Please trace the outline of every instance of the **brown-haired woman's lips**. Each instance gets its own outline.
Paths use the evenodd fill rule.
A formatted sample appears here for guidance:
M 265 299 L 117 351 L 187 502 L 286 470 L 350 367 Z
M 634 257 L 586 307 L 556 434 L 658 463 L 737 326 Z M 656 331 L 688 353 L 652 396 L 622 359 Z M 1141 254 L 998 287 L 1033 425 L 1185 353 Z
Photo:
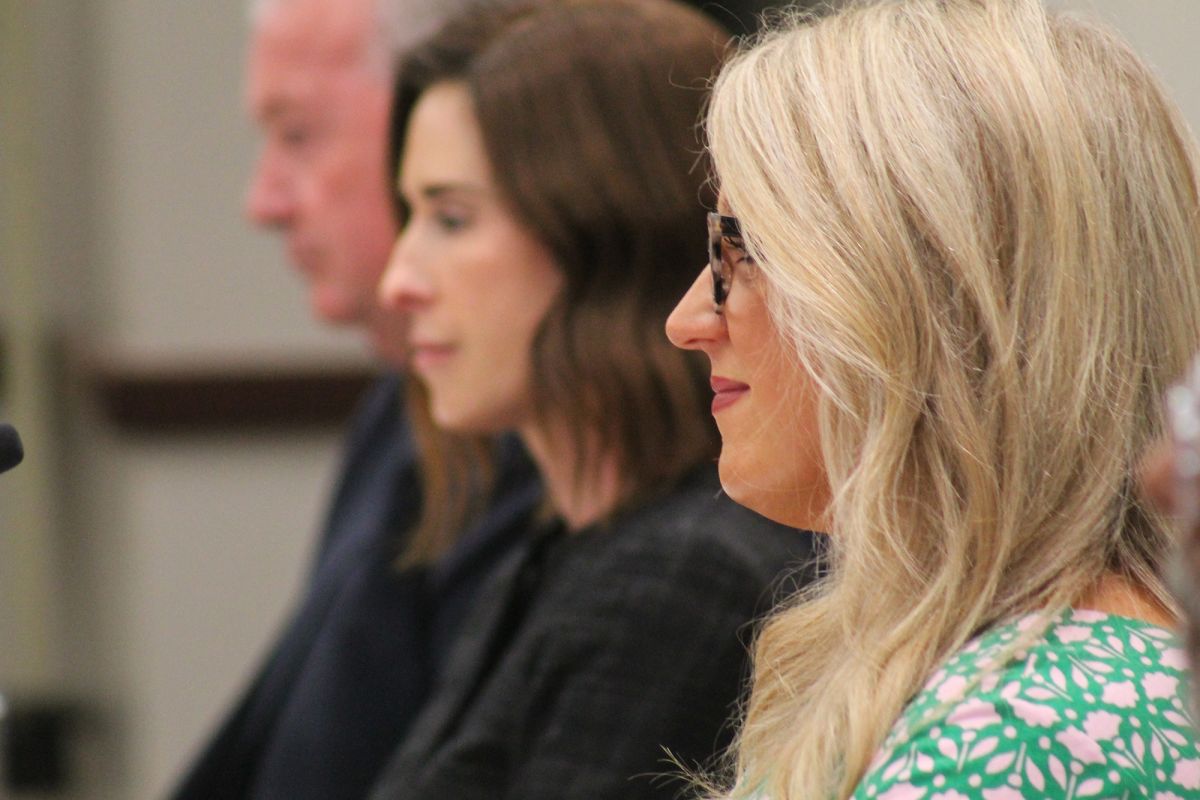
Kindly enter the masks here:
M 413 369 L 419 372 L 425 372 L 444 365 L 453 355 L 456 349 L 453 345 L 435 342 L 413 341 L 409 344 L 410 364 Z

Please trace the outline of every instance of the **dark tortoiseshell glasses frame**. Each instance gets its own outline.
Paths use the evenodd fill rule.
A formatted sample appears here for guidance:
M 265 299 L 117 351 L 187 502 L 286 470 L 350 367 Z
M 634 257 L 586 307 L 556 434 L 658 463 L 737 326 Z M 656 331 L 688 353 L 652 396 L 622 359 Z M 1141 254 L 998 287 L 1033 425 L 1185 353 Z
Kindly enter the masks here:
M 735 217 L 709 212 L 707 216 L 709 266 L 712 276 L 714 312 L 721 315 L 732 284 L 736 259 L 730 257 L 726 249 L 742 251 L 740 257 L 744 257 L 744 243 L 739 220 Z

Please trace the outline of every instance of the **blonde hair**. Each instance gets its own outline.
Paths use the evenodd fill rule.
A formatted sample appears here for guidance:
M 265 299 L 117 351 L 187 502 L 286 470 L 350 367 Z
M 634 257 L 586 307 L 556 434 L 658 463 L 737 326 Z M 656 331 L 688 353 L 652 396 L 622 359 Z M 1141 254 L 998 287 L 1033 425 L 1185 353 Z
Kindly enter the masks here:
M 769 35 L 722 72 L 708 116 L 709 139 L 722 192 L 759 263 L 772 318 L 820 387 L 820 445 L 832 488 L 830 578 L 766 623 L 756 645 L 753 689 L 737 749 L 737 796 L 763 791 L 774 800 L 849 796 L 904 705 L 943 660 L 981 630 L 1026 611 L 1064 609 L 1107 572 L 1117 572 L 1170 603 L 1156 571 L 1169 539 L 1166 524 L 1140 503 L 1133 487 L 1133 468 L 1145 445 L 1162 432 L 1160 394 L 1200 341 L 1200 206 L 1192 141 L 1179 115 L 1143 62 L 1117 37 L 1080 21 L 1047 13 L 1037 0 L 893 0 L 855 4 Z

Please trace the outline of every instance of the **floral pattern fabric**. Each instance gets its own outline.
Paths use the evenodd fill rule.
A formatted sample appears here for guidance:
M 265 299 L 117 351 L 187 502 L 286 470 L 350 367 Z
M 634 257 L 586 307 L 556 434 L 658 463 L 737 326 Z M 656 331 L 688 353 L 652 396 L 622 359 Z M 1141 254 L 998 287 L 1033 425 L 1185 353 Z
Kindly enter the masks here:
M 1033 615 L 999 627 L 974 640 L 941 668 L 907 707 L 853 796 L 854 800 L 1023 800 L 1062 798 L 1181 800 L 1200 797 L 1200 752 L 1185 696 L 1186 655 L 1174 633 L 1142 621 L 1090 611 L 1067 611 L 1027 648 L 1011 652 L 1023 633 L 1039 622 Z

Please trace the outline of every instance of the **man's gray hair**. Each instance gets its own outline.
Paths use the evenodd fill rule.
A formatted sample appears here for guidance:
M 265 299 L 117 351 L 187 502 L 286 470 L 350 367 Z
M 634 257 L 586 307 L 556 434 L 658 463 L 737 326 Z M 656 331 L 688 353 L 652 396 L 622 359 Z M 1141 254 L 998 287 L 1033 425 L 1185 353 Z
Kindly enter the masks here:
M 392 70 L 409 49 L 432 34 L 448 16 L 467 5 L 470 0 L 368 0 L 372 5 L 372 12 L 375 18 L 365 55 L 370 65 L 378 68 L 390 75 Z M 251 0 L 248 8 L 251 24 L 255 24 L 269 10 L 279 5 L 302 0 Z M 330 3 L 341 3 L 345 0 L 321 0 Z
M 467 0 L 375 0 L 375 13 L 378 24 L 375 45 L 389 66 L 393 66 L 415 45 L 434 33 L 445 20 L 467 4 Z

